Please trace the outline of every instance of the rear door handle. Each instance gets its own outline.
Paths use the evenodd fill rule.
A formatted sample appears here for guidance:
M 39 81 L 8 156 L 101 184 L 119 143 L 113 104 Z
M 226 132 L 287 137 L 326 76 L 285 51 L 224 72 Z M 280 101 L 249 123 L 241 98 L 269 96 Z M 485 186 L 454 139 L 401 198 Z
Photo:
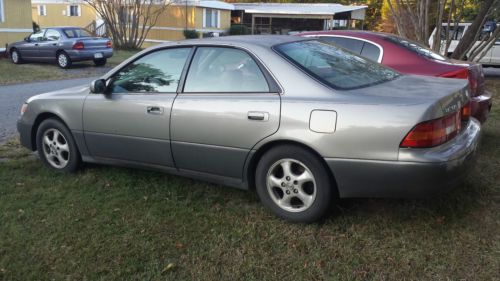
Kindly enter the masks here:
M 158 106 L 148 106 L 147 108 L 147 112 L 148 114 L 159 115 L 163 114 L 163 108 Z
M 254 111 L 250 111 L 247 116 L 249 120 L 260 121 L 268 121 L 269 119 L 269 113 L 267 112 Z

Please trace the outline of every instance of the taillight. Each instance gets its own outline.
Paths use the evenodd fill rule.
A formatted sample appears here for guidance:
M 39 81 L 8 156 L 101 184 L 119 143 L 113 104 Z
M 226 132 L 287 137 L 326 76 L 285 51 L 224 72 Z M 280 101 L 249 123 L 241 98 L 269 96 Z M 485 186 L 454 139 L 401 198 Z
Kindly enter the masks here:
M 399 147 L 412 148 L 427 148 L 437 146 L 450 140 L 457 135 L 461 127 L 461 111 L 459 111 L 441 118 L 423 122 L 416 125 L 406 136 L 401 143 Z
M 85 48 L 83 47 L 85 47 L 83 42 L 77 42 L 73 45 L 73 49 L 80 50 Z
M 471 115 L 471 103 L 469 102 L 464 106 L 462 107 L 461 112 L 461 120 L 464 121 L 468 121 L 470 119 Z
M 108 41 L 106 44 L 107 49 L 108 48 L 112 48 L 112 41 Z

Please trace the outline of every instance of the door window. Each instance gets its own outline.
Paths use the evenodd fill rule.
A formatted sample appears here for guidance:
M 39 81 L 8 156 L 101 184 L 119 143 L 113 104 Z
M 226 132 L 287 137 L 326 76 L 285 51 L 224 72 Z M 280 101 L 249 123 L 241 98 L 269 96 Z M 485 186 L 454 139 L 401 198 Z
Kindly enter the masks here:
M 364 42 L 362 51 L 361 52 L 361 56 L 362 56 L 376 62 L 378 62 L 378 61 L 380 54 L 380 49 L 376 45 L 366 42 Z
M 146 55 L 128 65 L 112 77 L 110 88 L 113 93 L 175 93 L 177 89 L 182 71 L 190 52 L 191 48 L 176 48 L 157 51 Z
M 57 30 L 49 29 L 45 34 L 45 36 L 46 40 L 51 41 L 57 41 L 59 40 L 61 35 L 60 34 Z
M 217 92 L 221 93 L 228 92 L 269 92 L 269 86 L 262 72 L 257 64 L 249 54 L 241 50 L 232 48 L 216 47 L 201 47 L 198 48 L 191 64 L 184 89 L 184 92 L 199 92 L 212 93 Z
M 45 30 L 41 30 L 39 31 L 34 33 L 30 35 L 30 41 L 34 41 L 36 42 L 44 40 L 43 39 L 43 35 L 44 37 Z
M 355 53 L 359 55 L 362 51 L 364 42 L 363 41 L 354 39 L 341 37 L 324 36 L 319 38 L 323 41 L 324 41 L 333 43 L 343 48 Z

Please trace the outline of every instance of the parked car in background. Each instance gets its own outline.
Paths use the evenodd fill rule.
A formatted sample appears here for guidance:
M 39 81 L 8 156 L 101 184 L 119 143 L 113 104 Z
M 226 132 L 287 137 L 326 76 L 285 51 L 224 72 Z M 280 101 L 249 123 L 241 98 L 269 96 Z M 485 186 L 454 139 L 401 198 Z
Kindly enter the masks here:
M 367 197 L 419 197 L 445 191 L 457 184 L 469 171 L 480 134 L 479 121 L 469 117 L 469 90 L 468 81 L 400 74 L 386 67 L 319 40 L 290 36 L 231 36 L 217 38 L 188 40 L 163 44 L 142 51 L 91 84 L 32 97 L 23 105 L 18 125 L 22 145 L 38 152 L 42 162 L 52 169 L 63 172 L 75 171 L 83 161 L 159 169 L 175 174 L 197 178 L 245 189 L 256 189 L 262 203 L 280 217 L 297 222 L 310 222 L 321 218 L 328 210 L 334 198 Z
M 449 57 L 453 52 L 461 39 L 471 24 L 472 23 L 458 23 L 456 27 L 455 26 L 451 26 L 448 34 L 448 38 L 451 39 L 449 48 L 446 55 Z M 485 56 L 480 59 L 479 63 L 486 65 L 496 66 L 500 66 L 500 39 L 497 39 L 493 46 L 486 52 Z M 487 22 L 484 27 L 479 39 L 488 38 L 496 28 L 499 28 L 495 22 Z M 441 38 L 442 42 L 441 47 L 441 53 L 443 53 L 445 49 L 446 43 L 446 24 L 443 24 L 443 27 L 441 31 Z M 437 29 L 435 28 L 432 33 L 429 39 L 429 44 L 432 49 L 433 43 L 433 39 Z M 479 40 L 478 42 L 475 44 L 479 44 Z
M 8 45 L 7 50 L 13 63 L 17 64 L 30 61 L 45 62 L 55 62 L 62 68 L 70 68 L 73 62 L 86 61 L 93 61 L 96 66 L 102 66 L 106 64 L 108 58 L 113 56 L 112 42 L 107 38 L 92 37 L 86 30 L 76 27 L 51 27 L 34 33 L 24 39 L 24 41 L 16 42 Z
M 390 67 L 402 73 L 449 78 L 466 79 L 469 81 L 472 96 L 471 103 L 472 116 L 476 118 L 481 122 L 485 122 L 487 119 L 492 106 L 492 94 L 485 89 L 485 82 L 483 69 L 480 64 L 462 61 L 451 60 L 434 52 L 428 48 L 420 44 L 404 38 L 391 34 L 363 31 L 321 31 L 315 32 L 300 33 L 300 36 L 309 37 L 316 37 L 322 40 L 333 43 L 350 51 L 356 54 Z

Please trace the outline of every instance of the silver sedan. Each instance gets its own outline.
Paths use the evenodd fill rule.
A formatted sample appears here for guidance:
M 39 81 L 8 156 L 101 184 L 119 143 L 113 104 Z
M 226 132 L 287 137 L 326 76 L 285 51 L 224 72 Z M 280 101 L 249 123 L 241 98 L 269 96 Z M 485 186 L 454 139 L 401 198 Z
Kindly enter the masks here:
M 357 56 L 333 45 L 312 39 L 283 36 L 236 36 L 168 43 L 145 50 L 124 62 L 89 86 L 82 86 L 32 97 L 23 105 L 18 127 L 23 145 L 38 152 L 43 163 L 50 168 L 63 172 L 74 172 L 82 162 L 101 163 L 155 169 L 244 189 L 255 189 L 264 205 L 282 218 L 297 222 L 312 222 L 324 216 L 334 199 L 358 197 L 419 197 L 447 190 L 461 181 L 468 170 L 478 142 L 480 127 L 476 119 L 470 117 L 469 88 L 466 80 L 458 80 L 401 75 L 390 69 Z

